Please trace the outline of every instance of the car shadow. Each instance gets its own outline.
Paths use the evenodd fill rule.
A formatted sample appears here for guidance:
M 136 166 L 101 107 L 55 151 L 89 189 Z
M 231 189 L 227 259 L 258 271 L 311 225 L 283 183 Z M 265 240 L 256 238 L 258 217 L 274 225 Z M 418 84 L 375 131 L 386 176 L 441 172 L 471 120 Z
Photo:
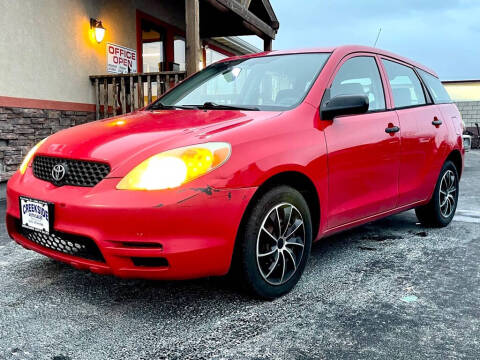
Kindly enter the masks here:
M 397 214 L 356 227 L 324 238 L 314 243 L 312 247 L 312 255 L 316 257 L 325 252 L 332 252 L 336 253 L 339 249 L 344 248 L 358 247 L 359 243 L 366 241 L 373 242 L 381 242 L 393 240 L 400 240 L 409 233 L 416 234 L 424 229 L 418 225 L 420 225 L 413 211 Z
M 68 265 L 43 257 L 39 257 L 29 262 L 28 272 L 41 282 L 45 282 L 45 287 L 42 291 L 52 292 L 67 301 L 76 302 L 80 301 L 89 305 L 102 308 L 116 308 L 121 307 L 134 317 L 137 311 L 150 311 L 155 314 L 164 311 L 171 313 L 177 311 L 212 311 L 211 303 L 232 304 L 221 311 L 234 310 L 236 306 L 241 305 L 247 306 L 263 302 L 249 296 L 241 290 L 241 284 L 231 276 L 178 281 L 128 280 L 76 270 Z M 401 233 L 418 231 L 415 215 L 404 213 L 376 221 L 323 239 L 315 243 L 312 248 L 312 253 L 305 276 L 309 276 L 312 272 L 316 272 L 316 268 L 332 263 L 345 256 L 346 251 L 361 248 L 363 242 L 386 242 L 401 239 Z

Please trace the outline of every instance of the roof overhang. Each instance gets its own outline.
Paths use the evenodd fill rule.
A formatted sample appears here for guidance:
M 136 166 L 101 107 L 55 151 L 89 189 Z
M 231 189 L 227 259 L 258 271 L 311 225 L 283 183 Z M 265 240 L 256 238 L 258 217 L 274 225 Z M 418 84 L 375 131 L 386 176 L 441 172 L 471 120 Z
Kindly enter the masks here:
M 243 55 L 247 54 L 258 53 L 262 51 L 262 50 L 253 45 L 246 41 L 236 36 L 229 36 L 231 37 L 226 37 L 210 38 L 213 42 L 221 47 L 231 51 L 236 54 Z
M 200 36 L 203 38 L 246 35 L 256 35 L 265 39 L 274 39 L 279 28 L 279 23 L 274 12 L 269 0 L 205 0 L 200 3 Z

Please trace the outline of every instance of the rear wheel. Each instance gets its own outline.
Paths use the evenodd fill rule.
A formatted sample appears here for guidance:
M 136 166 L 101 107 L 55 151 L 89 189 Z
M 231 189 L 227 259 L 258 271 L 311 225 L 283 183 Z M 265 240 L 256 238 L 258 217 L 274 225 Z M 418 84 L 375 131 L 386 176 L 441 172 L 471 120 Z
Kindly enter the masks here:
M 248 215 L 242 235 L 239 239 L 240 243 L 238 255 L 242 282 L 251 293 L 262 298 L 271 299 L 278 297 L 288 292 L 296 285 L 304 270 L 310 251 L 312 240 L 312 228 L 309 208 L 303 196 L 296 190 L 287 186 L 279 186 L 267 192 L 260 197 Z
M 459 182 L 457 169 L 452 161 L 447 161 L 442 168 L 432 197 L 429 203 L 415 209 L 417 217 L 423 225 L 435 227 L 443 227 L 448 225 L 454 217 L 457 205 L 459 192 Z

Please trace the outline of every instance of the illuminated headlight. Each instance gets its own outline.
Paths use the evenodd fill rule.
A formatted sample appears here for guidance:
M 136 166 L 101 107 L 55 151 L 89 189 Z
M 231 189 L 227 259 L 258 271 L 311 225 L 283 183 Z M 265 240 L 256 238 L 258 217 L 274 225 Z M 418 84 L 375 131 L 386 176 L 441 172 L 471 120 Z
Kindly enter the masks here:
M 36 144 L 27 154 L 21 164 L 19 169 L 21 174 L 24 174 L 31 160 L 40 146 L 44 143 L 47 138 L 45 138 Z
M 213 142 L 202 144 L 189 146 L 166 151 L 153 156 L 145 160 L 128 173 L 117 185 L 117 189 L 124 190 L 158 190 L 178 187 L 213 170 L 217 168 L 227 161 L 231 153 L 231 148 L 230 144 L 221 142 Z

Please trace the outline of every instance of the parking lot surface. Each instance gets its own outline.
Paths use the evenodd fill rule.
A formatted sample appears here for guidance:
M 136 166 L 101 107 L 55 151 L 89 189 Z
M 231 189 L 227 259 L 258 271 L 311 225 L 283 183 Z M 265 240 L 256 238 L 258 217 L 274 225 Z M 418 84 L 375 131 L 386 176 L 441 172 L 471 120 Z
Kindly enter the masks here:
M 479 359 L 480 352 L 480 152 L 472 151 L 467 154 L 457 214 L 450 226 L 443 229 L 428 229 L 419 225 L 412 210 L 327 238 L 315 244 L 303 278 L 293 292 L 275 301 L 264 302 L 248 298 L 226 279 L 213 278 L 178 282 L 160 282 L 119 279 L 82 272 L 20 247 L 8 238 L 4 224 L 0 224 L 0 359 L 232 359 L 441 359 L 452 358 Z M 5 203 L 0 205 L 0 216 L 5 217 Z

